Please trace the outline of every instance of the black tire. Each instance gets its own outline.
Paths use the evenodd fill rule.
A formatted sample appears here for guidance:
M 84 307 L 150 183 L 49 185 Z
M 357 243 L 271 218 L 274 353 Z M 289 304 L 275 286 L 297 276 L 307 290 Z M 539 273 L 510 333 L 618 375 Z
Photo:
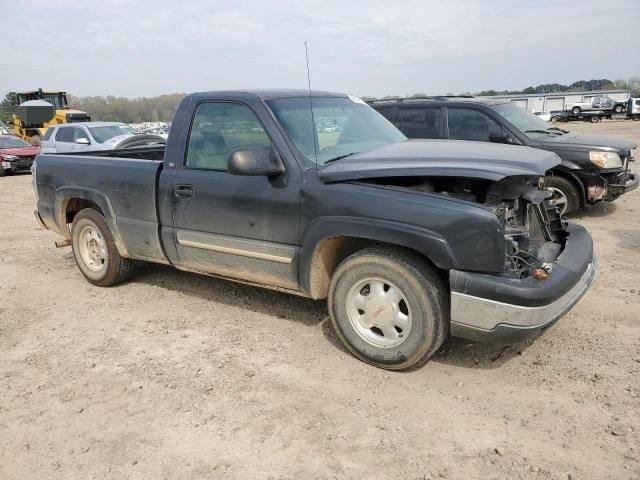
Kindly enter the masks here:
M 590 122 L 593 123 L 599 123 L 600 121 L 600 116 L 596 115 L 592 115 L 589 119 Z
M 371 247 L 362 250 L 346 258 L 337 268 L 332 277 L 328 297 L 328 305 L 333 326 L 340 340 L 355 356 L 363 361 L 381 368 L 392 370 L 399 370 L 417 366 L 425 362 L 435 353 L 449 333 L 449 303 L 446 289 L 441 279 L 431 267 L 420 257 L 404 250 L 387 247 Z M 399 345 L 389 346 L 378 346 L 365 339 L 350 320 L 348 303 L 352 290 L 369 279 L 381 280 L 385 287 L 397 288 L 403 298 L 399 304 L 402 311 L 402 301 L 411 321 L 409 332 Z M 369 296 L 367 303 L 374 310 L 373 315 L 379 314 L 380 310 Z M 368 336 L 375 336 L 377 326 L 370 326 Z M 364 310 L 357 309 L 357 315 L 365 315 Z M 396 312 L 393 307 L 386 312 Z M 398 337 L 402 337 L 400 329 Z M 379 327 L 377 332 L 382 332 Z
M 6 176 L 8 172 L 4 168 L 0 166 L 0 177 L 2 177 Z
M 580 113 L 581 109 L 580 107 L 576 106 L 574 107 L 573 107 L 571 111 L 573 115 L 578 115 Z
M 581 204 L 580 199 L 580 192 L 570 180 L 560 176 L 545 176 L 545 186 L 549 188 L 559 190 L 566 199 L 566 206 L 562 212 L 562 216 L 580 209 Z
M 552 116 L 550 120 L 553 123 L 557 123 L 559 119 L 557 116 Z
M 106 287 L 112 286 L 126 281 L 133 274 L 134 263 L 132 259 L 125 258 L 120 255 L 116 247 L 112 235 L 104 218 L 97 210 L 86 208 L 77 213 L 72 223 L 71 231 L 73 252 L 78 267 L 88 281 L 95 285 Z M 104 250 L 104 260 L 98 270 L 93 269 L 83 258 L 81 243 L 83 241 L 80 237 L 86 229 L 94 230 Z
M 614 110 L 615 113 L 622 113 L 624 108 L 623 107 L 622 105 L 615 105 Z

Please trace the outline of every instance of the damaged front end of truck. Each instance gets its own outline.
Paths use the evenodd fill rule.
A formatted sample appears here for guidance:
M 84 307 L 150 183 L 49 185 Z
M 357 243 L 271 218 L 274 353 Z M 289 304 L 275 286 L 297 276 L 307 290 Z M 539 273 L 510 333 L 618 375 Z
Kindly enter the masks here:
M 503 247 L 503 264 L 494 266 L 494 271 L 448 270 L 451 301 L 451 335 L 482 341 L 511 343 L 548 328 L 571 308 L 587 290 L 594 276 L 595 266 L 591 237 L 584 228 L 562 219 L 559 210 L 551 200 L 552 194 L 544 184 L 544 173 L 560 162 L 556 154 L 527 148 L 494 147 L 460 152 L 470 143 L 454 142 L 407 142 L 357 156 L 349 161 L 328 166 L 319 175 L 326 181 L 355 181 L 362 184 L 409 191 L 471 204 L 493 213 L 501 225 L 497 234 L 503 239 L 492 243 Z M 430 152 L 431 158 L 419 158 L 419 151 Z M 455 155 L 447 155 L 455 146 Z

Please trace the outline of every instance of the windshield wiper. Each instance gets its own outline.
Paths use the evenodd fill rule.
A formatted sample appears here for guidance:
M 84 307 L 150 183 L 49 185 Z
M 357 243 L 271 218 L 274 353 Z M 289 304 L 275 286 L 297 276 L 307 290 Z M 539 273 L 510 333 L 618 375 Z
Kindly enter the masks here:
M 325 161 L 324 163 L 325 165 L 329 163 L 337 161 L 342 159 L 356 154 L 360 152 L 353 152 L 335 157 L 334 157 Z
M 541 133 L 549 135 L 561 135 L 555 132 L 552 132 L 548 130 L 525 130 L 524 133 Z

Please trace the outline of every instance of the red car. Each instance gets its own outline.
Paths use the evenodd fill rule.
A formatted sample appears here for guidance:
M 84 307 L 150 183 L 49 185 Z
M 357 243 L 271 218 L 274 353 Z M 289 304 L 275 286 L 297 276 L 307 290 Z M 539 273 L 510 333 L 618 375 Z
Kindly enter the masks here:
M 40 154 L 41 146 L 34 146 L 19 138 L 12 135 L 0 135 L 0 177 L 10 173 L 21 171 L 29 171 L 36 155 Z

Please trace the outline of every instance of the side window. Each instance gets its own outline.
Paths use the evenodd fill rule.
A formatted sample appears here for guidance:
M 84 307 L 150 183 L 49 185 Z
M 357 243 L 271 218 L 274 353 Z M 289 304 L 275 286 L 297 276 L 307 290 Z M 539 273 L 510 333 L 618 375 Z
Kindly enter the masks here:
M 433 108 L 406 108 L 402 110 L 402 132 L 409 138 L 414 138 L 431 139 L 442 138 L 441 133 L 442 117 L 441 110 L 438 106 Z
M 393 123 L 397 124 L 397 122 L 395 122 L 394 113 L 394 107 L 381 107 L 376 109 L 376 110 L 388 120 Z
M 57 132 L 55 137 L 56 141 L 61 142 L 73 142 L 74 132 L 75 129 L 72 127 L 61 127 L 63 128 L 59 128 Z
M 54 130 L 53 128 L 48 128 L 44 135 L 42 140 L 45 141 L 49 140 Z
M 89 138 L 86 132 L 83 128 L 79 127 L 76 127 L 75 130 L 74 142 L 81 138 L 83 138 L 87 140 L 89 140 Z
M 482 141 L 489 142 L 491 134 L 503 134 L 504 132 L 500 125 L 483 113 L 476 110 L 461 108 L 448 108 L 448 120 L 449 138 L 457 140 Z
M 194 116 L 187 149 L 186 164 L 187 168 L 197 168 L 227 171 L 227 164 L 230 153 L 239 148 L 260 147 L 268 148 L 272 145 L 269 138 L 255 114 L 250 108 L 244 105 L 232 103 L 216 103 L 212 102 L 199 105 Z

